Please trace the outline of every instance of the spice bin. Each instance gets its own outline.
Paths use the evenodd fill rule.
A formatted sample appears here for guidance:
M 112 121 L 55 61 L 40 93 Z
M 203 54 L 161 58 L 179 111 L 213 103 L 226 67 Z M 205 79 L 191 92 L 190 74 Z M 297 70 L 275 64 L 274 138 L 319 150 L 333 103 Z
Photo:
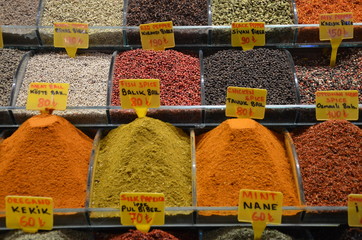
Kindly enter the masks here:
M 112 207 L 99 208 L 95 207 L 94 198 L 95 190 L 94 192 L 95 174 L 96 174 L 98 161 L 97 160 L 97 156 L 100 150 L 100 140 L 105 138 L 108 134 L 110 130 L 103 129 L 98 131 L 93 144 L 93 149 L 92 156 L 90 161 L 90 165 L 88 181 L 87 197 L 87 201 L 86 206 L 89 216 L 89 221 L 92 226 L 107 227 L 120 227 L 120 209 Z M 190 186 L 192 190 L 192 206 L 167 207 L 167 195 L 166 197 L 165 220 L 165 224 L 168 226 L 176 226 L 179 224 L 190 224 L 194 223 L 193 214 L 193 208 L 195 205 L 195 157 L 194 155 L 195 151 L 194 147 L 195 143 L 195 139 L 194 130 L 189 131 L 190 137 L 190 148 L 191 160 L 190 171 L 191 179 Z M 140 166 L 138 167 L 143 168 L 147 166 Z M 120 194 L 121 192 L 113 194 Z M 187 133 L 188 130 L 184 129 Z

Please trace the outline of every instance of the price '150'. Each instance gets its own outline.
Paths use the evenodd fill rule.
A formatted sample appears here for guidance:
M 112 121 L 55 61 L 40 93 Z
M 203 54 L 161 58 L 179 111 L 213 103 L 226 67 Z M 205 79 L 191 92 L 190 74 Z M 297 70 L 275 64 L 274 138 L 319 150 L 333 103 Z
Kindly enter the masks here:
M 337 28 L 339 29 L 333 28 L 335 29 L 328 29 L 328 34 L 331 35 L 329 36 L 333 38 L 345 36 L 347 35 L 347 31 L 343 28 Z
M 64 41 L 65 43 L 70 45 L 83 44 L 83 40 L 81 38 L 77 37 L 64 37 Z

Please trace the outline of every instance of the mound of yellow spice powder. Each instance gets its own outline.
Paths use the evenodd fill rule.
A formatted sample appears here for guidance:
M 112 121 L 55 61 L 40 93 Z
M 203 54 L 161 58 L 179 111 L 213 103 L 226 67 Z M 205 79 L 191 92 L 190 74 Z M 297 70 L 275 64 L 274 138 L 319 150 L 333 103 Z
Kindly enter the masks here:
M 149 117 L 144 117 L 112 130 L 100 141 L 96 154 L 94 175 L 90 206 L 96 208 L 102 208 L 106 207 L 119 208 L 120 197 L 119 196 L 121 192 L 156 192 L 165 194 L 165 202 L 167 207 L 191 206 L 192 202 L 191 157 L 190 137 L 181 130 L 169 124 Z
M 294 181 L 291 164 L 285 149 L 282 136 L 269 130 L 255 121 L 250 119 L 231 119 L 225 121 L 214 129 L 202 135 L 197 138 L 196 157 L 197 206 L 237 206 L 239 193 L 240 189 L 264 190 L 282 192 L 284 196 L 284 200 L 283 205 L 292 206 L 299 205 L 297 189 Z M 202 212 L 203 215 L 211 215 L 211 212 Z
M 65 119 L 56 115 L 42 114 L 33 117 L 24 122 L 11 136 L 0 143 L 0 199 L 4 199 L 8 195 L 40 196 L 53 198 L 55 208 L 80 208 L 85 206 L 89 159 L 91 154 L 92 144 L 92 140 Z M 0 209 L 4 209 L 5 201 L 0 201 Z

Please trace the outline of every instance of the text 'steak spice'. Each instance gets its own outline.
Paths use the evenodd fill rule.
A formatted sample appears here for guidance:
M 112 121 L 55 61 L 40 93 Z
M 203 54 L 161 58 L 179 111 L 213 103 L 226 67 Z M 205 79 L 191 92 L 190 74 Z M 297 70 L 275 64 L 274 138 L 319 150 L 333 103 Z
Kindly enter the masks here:
M 33 117 L 24 122 L 11 136 L 3 141 L 0 145 L 0 199 L 4 199 L 8 195 L 42 196 L 54 198 L 54 208 L 79 208 L 84 207 L 86 196 L 86 187 L 89 161 L 92 145 L 92 140 L 66 120 L 58 116 L 45 114 L 41 114 Z M 0 201 L 0 209 L 4 209 L 5 201 Z
M 352 193 L 359 194 L 362 192 L 362 130 L 350 122 L 343 120 L 330 120 L 307 128 L 297 129 L 292 132 L 292 136 L 298 156 L 303 182 L 303 186 L 305 194 L 306 204 L 314 206 L 347 206 L 347 196 Z
M 297 189 L 293 176 L 291 163 L 288 157 L 282 140 L 282 136 L 269 130 L 252 119 L 229 119 L 220 124 L 218 127 L 198 137 L 196 149 L 197 187 L 197 206 L 237 206 L 239 193 L 240 189 L 246 189 L 276 191 L 282 192 L 284 196 L 283 205 L 288 206 L 296 206 L 300 204 L 298 198 Z M 210 213 L 202 213 L 207 216 Z
M 119 194 L 122 192 L 148 192 L 165 193 L 165 205 L 169 207 L 191 206 L 192 201 L 191 176 L 191 155 L 190 138 L 182 130 L 159 120 L 146 117 L 139 118 L 129 124 L 123 125 L 109 132 L 106 137 L 101 140 L 97 149 L 95 168 L 91 198 L 91 207 L 99 207 L 97 208 L 110 207 L 115 208 L 119 207 Z

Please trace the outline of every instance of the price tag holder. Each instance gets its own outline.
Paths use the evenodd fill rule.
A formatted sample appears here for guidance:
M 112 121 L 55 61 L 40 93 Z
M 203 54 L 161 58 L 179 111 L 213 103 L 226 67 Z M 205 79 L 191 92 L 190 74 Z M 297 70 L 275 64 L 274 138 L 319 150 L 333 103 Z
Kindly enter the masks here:
M 2 29 L 0 26 L 0 48 L 3 48 L 4 47 L 3 38 Z
M 83 23 L 63 22 L 54 23 L 54 47 L 65 48 L 67 53 L 70 57 L 74 58 L 76 54 L 78 48 L 83 49 L 87 49 L 89 46 L 89 37 L 88 24 Z
M 226 106 L 226 116 L 229 117 L 248 118 L 259 119 L 263 119 L 265 114 L 266 99 L 267 93 L 266 89 L 247 88 L 237 87 L 227 87 Z
M 267 223 L 277 224 L 281 224 L 282 215 L 283 195 L 281 192 L 263 191 L 255 190 L 241 189 L 239 196 L 238 217 L 238 221 L 243 222 L 251 222 L 253 227 L 254 233 L 254 239 L 261 239 L 262 235 Z
M 330 67 L 334 67 L 336 63 L 337 52 L 338 48 L 341 43 L 343 39 L 352 39 L 354 30 L 353 25 L 353 16 L 351 12 L 346 12 L 344 13 L 321 14 L 319 17 L 319 35 L 321 41 L 330 40 L 332 46 L 332 50 L 330 62 Z
M 164 211 L 165 207 L 165 199 L 164 194 L 160 193 L 139 193 L 120 193 L 120 202 L 121 224 L 124 225 L 134 225 L 139 230 L 143 232 L 147 233 L 152 225 L 164 225 L 165 219 L 165 215 Z
M 358 90 L 343 90 L 339 91 L 316 91 L 316 119 L 320 121 L 331 119 L 358 120 L 359 116 L 358 101 Z
M 46 197 L 17 196 L 5 196 L 6 212 L 6 227 L 13 229 L 21 229 L 25 232 L 35 233 L 39 230 L 51 230 L 53 227 L 53 199 Z
M 352 227 L 362 227 L 362 194 L 352 194 L 348 195 L 348 225 Z
M 38 110 L 46 112 L 53 110 L 65 110 L 67 105 L 67 101 L 69 88 L 69 83 L 48 83 L 34 82 L 30 84 L 28 90 L 28 95 L 26 107 L 27 110 Z
M 121 104 L 122 108 L 127 109 L 135 109 L 137 116 L 141 118 L 146 116 L 148 108 L 158 108 L 160 105 L 160 84 L 159 79 L 121 79 L 119 82 L 120 94 Z
M 167 48 L 171 48 L 175 46 L 175 41 L 172 21 L 167 21 L 169 22 L 161 22 L 146 24 L 142 24 L 139 26 L 141 39 L 142 48 L 146 50 L 163 50 Z
M 256 46 L 264 46 L 265 44 L 265 26 L 264 22 L 246 22 L 242 23 L 238 22 L 233 22 L 231 28 L 231 45 L 234 47 L 242 47 L 244 51 L 253 49 L 255 45 Z

